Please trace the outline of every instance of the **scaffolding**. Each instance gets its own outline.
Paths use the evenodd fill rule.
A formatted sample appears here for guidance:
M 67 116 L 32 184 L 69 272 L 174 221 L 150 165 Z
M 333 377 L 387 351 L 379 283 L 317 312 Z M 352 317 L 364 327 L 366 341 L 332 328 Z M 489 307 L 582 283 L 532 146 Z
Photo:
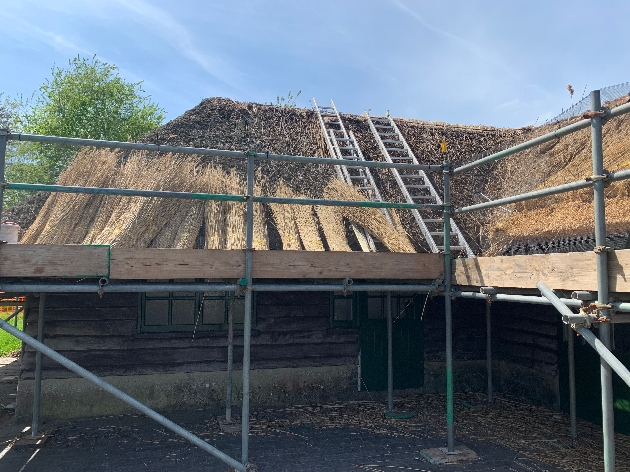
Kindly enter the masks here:
M 439 293 L 444 295 L 446 326 L 446 413 L 447 451 L 455 454 L 453 404 L 454 398 L 452 342 L 453 338 L 452 299 L 456 297 L 553 305 L 562 313 L 564 322 L 581 334 L 595 348 L 601 359 L 604 462 L 606 472 L 614 472 L 615 464 L 612 389 L 612 369 L 630 386 L 630 372 L 610 353 L 612 312 L 617 311 L 630 311 L 630 303 L 611 303 L 609 297 L 607 255 L 610 249 L 605 247 L 605 212 L 604 187 L 606 183 L 630 178 L 630 170 L 604 173 L 602 147 L 602 123 L 609 119 L 630 112 L 630 103 L 610 110 L 602 109 L 599 90 L 591 92 L 591 111 L 584 114 L 580 121 L 529 141 L 453 169 L 445 151 L 442 165 L 407 164 L 369 161 L 354 162 L 343 159 L 291 156 L 251 151 L 243 152 L 198 148 L 20 134 L 0 130 L 0 174 L 4 176 L 6 146 L 9 140 L 188 154 L 196 154 L 245 159 L 247 164 L 247 195 L 232 195 L 15 183 L 0 184 L 0 216 L 2 209 L 2 197 L 5 189 L 36 191 L 99 194 L 242 202 L 246 204 L 246 221 L 245 276 L 235 284 L 111 284 L 104 277 L 96 284 L 6 283 L 1 285 L 3 291 L 14 293 L 40 293 L 39 308 L 38 340 L 9 325 L 8 320 L 0 320 L 0 328 L 17 337 L 37 351 L 32 434 L 37 435 L 39 422 L 39 397 L 41 393 L 41 356 L 46 355 L 115 396 L 239 471 L 256 470 L 249 459 L 250 361 L 253 297 L 253 291 L 410 291 L 420 293 Z M 43 344 L 45 301 L 45 293 L 140 292 L 149 290 L 158 291 L 177 290 L 232 291 L 243 290 L 245 295 L 245 311 L 243 337 L 243 394 L 241 424 L 241 461 L 227 455 Z M 349 278 L 338 284 L 272 284 L 254 283 L 252 275 L 253 203 L 269 203 L 418 210 L 439 210 L 443 212 L 444 247 L 444 279 L 430 284 L 353 284 Z M 451 216 L 593 186 L 594 191 L 597 274 L 598 289 L 596 302 L 589 305 L 591 312 L 584 311 L 588 297 L 582 292 L 574 292 L 571 299 L 560 299 L 544 284 L 537 285 L 542 296 L 500 294 L 492 287 L 481 287 L 481 293 L 454 290 L 450 240 Z M 400 169 L 407 171 L 441 172 L 444 178 L 443 204 L 424 204 L 268 197 L 254 195 L 254 173 L 256 160 L 272 160 L 323 165 Z M 581 181 L 452 210 L 450 201 L 450 179 L 469 170 L 588 127 L 591 127 L 593 175 Z M 575 432 L 574 358 L 569 348 L 572 431 Z M 391 329 L 388 329 L 388 406 L 392 407 Z M 488 348 L 488 401 L 492 400 L 491 357 Z M 594 323 L 599 323 L 600 331 L 599 341 L 588 329 Z M 580 308 L 580 314 L 573 313 L 570 308 Z M 489 320 L 490 307 L 488 302 L 487 315 Z

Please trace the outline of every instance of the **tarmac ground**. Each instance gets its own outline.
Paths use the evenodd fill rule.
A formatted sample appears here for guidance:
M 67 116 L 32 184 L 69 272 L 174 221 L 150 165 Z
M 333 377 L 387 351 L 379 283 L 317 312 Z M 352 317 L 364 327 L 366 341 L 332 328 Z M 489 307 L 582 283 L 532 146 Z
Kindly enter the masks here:
M 601 427 L 580 420 L 578 442 L 571 440 L 567 415 L 497 395 L 493 404 L 487 404 L 485 394 L 456 394 L 455 411 L 456 445 L 467 446 L 479 456 L 477 460 L 454 464 L 435 465 L 429 462 L 420 451 L 445 446 L 444 395 L 412 395 L 396 399 L 395 408 L 413 413 L 412 419 L 391 419 L 384 416 L 386 402 L 373 400 L 340 402 L 323 405 L 301 405 L 253 412 L 251 420 L 250 459 L 260 472 L 307 471 L 337 472 L 346 471 L 392 472 L 399 471 L 492 471 L 539 472 L 603 470 L 601 455 Z M 5 415 L 0 417 L 0 472 L 130 471 L 228 471 L 227 465 L 141 414 L 44 423 L 40 429 L 48 435 L 48 440 L 41 446 L 21 446 L 20 438 L 29 436 L 29 424 L 19 422 Z M 221 430 L 216 417 L 207 410 L 165 412 L 167 417 L 234 458 L 240 459 L 241 433 L 227 433 Z M 630 437 L 618 435 L 617 471 L 630 471 Z

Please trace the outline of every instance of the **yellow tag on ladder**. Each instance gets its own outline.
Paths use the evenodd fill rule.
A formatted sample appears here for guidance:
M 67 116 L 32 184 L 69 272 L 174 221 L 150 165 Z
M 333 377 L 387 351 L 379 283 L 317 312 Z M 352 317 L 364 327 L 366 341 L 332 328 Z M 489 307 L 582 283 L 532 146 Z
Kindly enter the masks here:
M 447 147 L 445 139 L 443 138 L 440 144 L 442 153 L 446 153 L 447 151 Z

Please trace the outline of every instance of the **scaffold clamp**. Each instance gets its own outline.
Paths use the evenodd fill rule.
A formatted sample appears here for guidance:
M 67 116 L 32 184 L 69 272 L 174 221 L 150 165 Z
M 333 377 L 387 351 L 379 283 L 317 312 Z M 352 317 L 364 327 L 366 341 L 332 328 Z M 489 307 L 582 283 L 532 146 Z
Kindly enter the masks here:
M 615 250 L 614 248 L 606 246 L 597 246 L 592 250 L 597 254 L 599 254 L 607 252 L 614 252 Z

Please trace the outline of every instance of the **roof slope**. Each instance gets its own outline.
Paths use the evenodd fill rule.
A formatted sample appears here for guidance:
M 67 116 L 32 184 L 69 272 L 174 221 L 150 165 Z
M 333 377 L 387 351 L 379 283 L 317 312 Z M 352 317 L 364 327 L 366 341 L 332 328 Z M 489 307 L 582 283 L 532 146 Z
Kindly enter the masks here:
M 488 254 L 500 254 L 508 247 L 522 244 L 565 239 L 569 237 L 585 237 L 594 234 L 594 220 L 591 188 L 542 199 L 533 200 L 490 212 L 487 228 L 490 247 Z M 494 199 L 538 189 L 581 180 L 592 175 L 590 127 L 508 158 L 496 168 L 496 180 L 494 188 L 489 183 L 487 191 Z M 603 129 L 603 152 L 605 169 L 610 172 L 630 168 L 630 116 L 623 115 L 605 122 Z M 607 230 L 609 234 L 630 233 L 630 181 L 613 182 L 606 190 L 606 212 Z M 538 128 L 531 136 L 544 134 L 568 124 L 564 121 Z
M 181 116 L 148 134 L 138 141 L 152 143 L 244 151 L 251 149 L 261 152 L 327 157 L 327 150 L 315 111 L 238 102 L 220 97 L 205 100 Z M 104 237 L 79 241 L 80 234 L 96 232 L 88 223 L 63 216 L 64 206 L 71 205 L 94 209 L 107 203 L 110 213 L 100 217 L 100 225 L 107 216 L 110 225 L 122 217 L 122 204 L 129 206 L 133 200 L 118 199 L 113 203 L 103 197 L 73 196 L 72 203 L 65 196 L 50 198 L 26 241 L 35 242 L 106 242 L 137 247 L 158 244 L 156 227 L 181 218 L 180 225 L 194 219 L 193 229 L 201 220 L 200 235 L 222 239 L 214 242 L 195 240 L 196 247 L 241 247 L 240 239 L 228 244 L 228 234 L 219 232 L 219 227 L 228 224 L 225 215 L 236 210 L 225 208 L 206 209 L 185 208 L 154 201 L 148 207 L 137 204 L 136 213 L 125 216 L 143 236 L 133 242 L 125 241 L 123 236 L 117 236 L 121 242 Z M 236 194 L 244 179 L 244 160 L 206 157 L 186 158 L 171 155 L 170 160 L 150 154 L 123 153 L 107 157 L 102 151 L 89 151 L 94 153 L 91 158 L 78 159 L 73 170 L 59 179 L 73 185 L 80 185 L 81 166 L 88 166 L 91 172 L 98 168 L 104 184 L 137 188 L 184 190 L 198 188 L 199 182 L 205 182 L 206 188 L 216 185 L 228 192 L 229 186 Z M 491 127 L 451 125 L 414 120 L 396 119 L 398 125 L 419 160 L 424 163 L 441 163 L 440 142 L 444 137 L 449 145 L 449 158 L 457 163 L 524 134 L 527 130 L 500 129 Z M 331 244 L 332 227 L 343 227 L 348 234 L 346 247 L 357 249 L 347 225 L 350 220 L 364 226 L 372 225 L 371 231 L 381 231 L 380 240 L 392 250 L 409 251 L 407 238 L 411 240 L 411 250 L 423 251 L 426 246 L 409 211 L 398 211 L 393 219 L 402 221 L 399 228 L 382 229 L 377 213 L 352 212 L 348 209 L 340 210 L 336 216 L 316 209 L 305 216 L 292 209 L 292 219 L 298 221 L 314 235 L 316 228 L 318 237 L 303 237 L 297 247 L 346 248 L 340 241 Z M 268 195 L 287 194 L 317 198 L 347 192 L 346 198 L 359 200 L 362 196 L 351 188 L 343 189 L 336 183 L 334 171 L 330 166 L 316 166 L 267 161 L 258 163 L 257 185 L 260 192 Z M 492 166 L 457 179 L 453 185 L 453 202 L 456 206 L 477 202 L 492 172 Z M 284 231 L 281 210 L 273 206 L 263 205 L 260 222 L 269 222 L 267 230 L 260 233 L 261 247 L 293 247 Z M 355 133 L 366 159 L 383 160 L 365 119 L 355 115 L 342 115 L 346 126 Z M 391 201 L 405 201 L 389 170 L 379 170 L 373 174 L 384 198 Z M 70 238 L 48 236 L 40 238 L 38 231 L 50 224 L 47 214 L 57 208 L 56 231 L 70 234 L 79 224 L 84 227 Z M 459 223 L 474 245 L 480 231 L 478 218 L 467 216 Z M 140 231 L 140 214 L 151 214 L 153 223 Z M 149 174 L 143 166 L 161 170 L 169 175 Z M 431 176 L 435 185 L 441 187 L 441 174 Z M 166 243 L 160 240 L 159 245 L 177 245 L 174 239 Z M 213 173 L 215 180 L 225 182 L 219 185 L 205 174 Z M 215 225 L 215 237 L 208 232 L 208 227 Z M 332 223 L 326 228 L 323 222 L 328 220 Z M 121 226 L 123 233 L 131 229 Z M 92 218 L 99 218 L 93 209 Z

